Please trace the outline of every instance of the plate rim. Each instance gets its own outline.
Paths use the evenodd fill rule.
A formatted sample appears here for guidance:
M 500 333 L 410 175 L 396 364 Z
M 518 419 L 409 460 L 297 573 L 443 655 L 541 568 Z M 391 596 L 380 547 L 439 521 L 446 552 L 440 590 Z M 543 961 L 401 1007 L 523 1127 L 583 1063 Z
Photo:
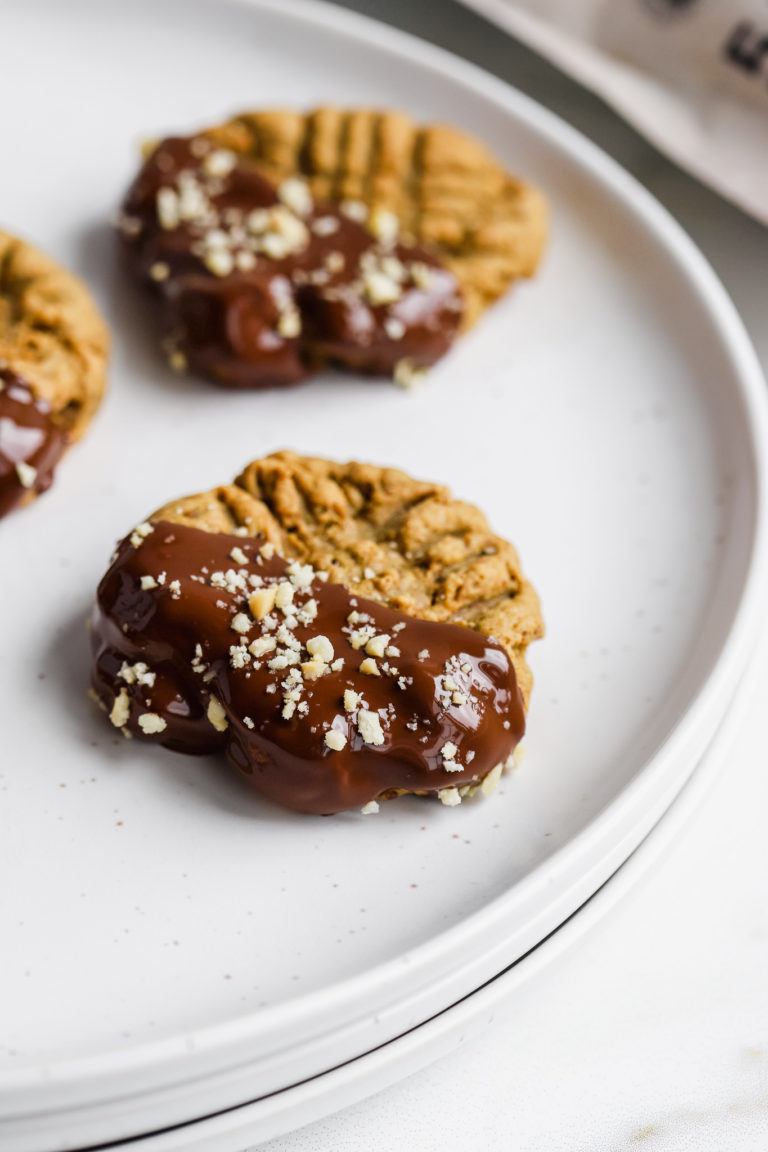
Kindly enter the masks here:
M 515 886 L 516 899 L 531 899 L 582 851 L 584 842 L 603 836 L 647 795 L 655 793 L 673 761 L 705 737 L 722 717 L 721 697 L 743 668 L 751 646 L 768 571 L 768 532 L 763 512 L 768 494 L 768 405 L 763 374 L 740 317 L 710 265 L 679 224 L 640 183 L 587 137 L 513 86 L 452 53 L 374 19 L 319 0 L 197 0 L 202 3 L 270 11 L 283 20 L 316 27 L 390 53 L 411 64 L 447 72 L 453 82 L 486 97 L 570 159 L 626 206 L 645 228 L 659 238 L 714 323 L 731 365 L 743 408 L 752 455 L 755 513 L 751 529 L 751 560 L 744 574 L 736 611 L 717 658 L 696 695 L 678 719 L 665 742 L 614 799 L 575 836 Z M 190 1064 L 189 1037 L 193 1037 L 197 1057 L 213 1056 L 292 1029 L 321 1008 L 323 1017 L 336 1013 L 338 1002 L 369 1000 L 372 986 L 380 991 L 395 988 L 402 977 L 402 956 L 375 966 L 350 979 L 233 1019 L 172 1037 L 45 1064 L 44 1080 L 37 1065 L 0 1075 L 0 1106 L 6 1089 L 23 1105 L 23 1115 L 32 1103 L 29 1094 L 46 1097 L 90 1083 L 99 1099 L 119 1082 L 128 1074 L 167 1072 L 180 1057 Z M 509 897 L 506 893 L 409 953 L 410 968 L 428 968 L 435 952 L 451 951 L 460 937 L 492 929 L 506 914 Z M 676 786 L 664 807 L 683 786 L 689 773 L 675 776 Z M 187 1079 L 196 1073 L 189 1066 L 167 1082 Z
M 585 903 L 534 948 L 481 987 L 407 1033 L 336 1068 L 274 1094 L 164 1132 L 146 1134 L 135 1141 L 136 1152 L 179 1152 L 183 1146 L 175 1143 L 176 1134 L 203 1138 L 205 1145 L 198 1150 L 197 1139 L 188 1152 L 212 1152 L 207 1140 L 236 1136 L 240 1139 L 270 1141 L 327 1117 L 398 1084 L 408 1076 L 456 1050 L 466 1037 L 454 1038 L 459 1028 L 473 1029 L 477 1016 L 508 1004 L 538 974 L 557 963 L 618 905 L 657 865 L 704 800 L 718 778 L 754 692 L 760 670 L 758 656 L 760 640 L 756 639 L 747 667 L 737 683 L 732 700 L 734 707 L 727 713 L 678 795 L 631 854 Z M 391 1069 L 401 1057 L 413 1057 L 414 1048 L 418 1054 L 415 1066 Z M 237 1130 L 245 1112 L 267 1112 L 266 1116 L 245 1117 L 248 1128 L 240 1137 Z M 299 1123 L 285 1123 L 288 1112 L 305 1108 Z M 385 1083 L 381 1083 L 381 1073 L 387 1069 Z M 250 1127 L 263 1121 L 262 1129 Z

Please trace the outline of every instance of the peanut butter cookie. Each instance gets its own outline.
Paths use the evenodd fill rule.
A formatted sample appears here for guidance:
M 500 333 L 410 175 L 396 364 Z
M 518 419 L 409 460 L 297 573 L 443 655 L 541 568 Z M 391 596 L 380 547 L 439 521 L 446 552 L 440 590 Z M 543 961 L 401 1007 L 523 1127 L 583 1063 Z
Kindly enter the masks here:
M 406 386 L 447 351 L 455 337 L 518 278 L 534 273 L 546 232 L 546 213 L 540 193 L 506 173 L 478 141 L 446 126 L 417 126 L 401 114 L 320 109 L 308 115 L 282 112 L 244 114 L 220 126 L 185 139 L 166 139 L 153 148 L 125 200 L 118 223 L 132 274 L 154 297 L 171 366 L 190 369 L 230 387 L 255 387 L 292 383 L 328 363 L 376 374 L 389 374 Z
M 166 504 L 122 541 L 99 590 L 93 630 L 93 687 L 115 727 L 190 754 L 220 749 L 257 790 L 286 806 L 303 812 L 329 813 L 355 807 L 374 812 L 379 800 L 405 792 L 435 794 L 449 806 L 479 789 L 490 793 L 523 733 L 531 683 L 525 649 L 544 632 L 537 595 L 522 574 L 514 548 L 491 531 L 483 514 L 436 485 L 418 481 L 399 471 L 356 463 L 342 464 L 282 452 L 250 464 L 233 484 Z
M 102 398 L 109 341 L 107 329 L 87 289 L 76 277 L 25 242 L 0 231 L 0 516 L 49 488 L 55 467 L 67 446 L 83 434 Z

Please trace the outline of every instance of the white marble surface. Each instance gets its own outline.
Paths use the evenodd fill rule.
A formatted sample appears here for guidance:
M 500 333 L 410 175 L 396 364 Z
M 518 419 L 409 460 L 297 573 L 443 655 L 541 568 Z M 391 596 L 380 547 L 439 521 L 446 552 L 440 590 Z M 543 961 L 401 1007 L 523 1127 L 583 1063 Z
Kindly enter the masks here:
M 489 1033 L 405 1082 L 339 1114 L 262 1146 L 262 1152 L 386 1152 L 477 1152 L 496 1149 L 514 1152 L 731 1152 L 763 1152 L 768 1146 L 768 807 L 768 637 L 761 641 L 757 684 L 726 762 L 673 846 L 665 850 L 623 902 L 570 952 L 518 993 Z M 675 168 L 594 98 L 473 15 L 448 0 L 357 0 L 346 5 L 401 26 L 471 59 L 513 83 L 581 129 L 636 175 L 675 215 L 708 256 L 737 304 L 768 372 L 768 231 Z

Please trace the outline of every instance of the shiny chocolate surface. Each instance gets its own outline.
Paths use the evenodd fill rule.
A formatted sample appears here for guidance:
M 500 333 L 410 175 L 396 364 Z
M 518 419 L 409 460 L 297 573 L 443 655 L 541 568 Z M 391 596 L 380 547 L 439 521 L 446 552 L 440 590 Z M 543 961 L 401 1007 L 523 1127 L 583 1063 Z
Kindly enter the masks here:
M 41 493 L 48 489 L 52 482 L 54 470 L 66 446 L 66 433 L 52 421 L 50 407 L 45 401 L 36 398 L 28 383 L 9 369 L 0 366 L 0 518 L 20 504 L 30 492 Z
M 314 202 L 304 181 L 291 179 L 276 187 L 246 159 L 195 138 L 168 138 L 151 154 L 125 198 L 118 224 L 130 272 L 152 294 L 158 312 L 164 347 L 172 367 L 191 370 L 229 387 L 254 388 L 294 383 L 328 363 L 374 374 L 393 375 L 403 383 L 447 353 L 460 323 L 464 305 L 457 279 L 427 249 L 398 242 L 398 221 L 388 212 L 369 215 L 365 205 Z
M 229 761 L 257 790 L 282 805 L 302 812 L 324 814 L 365 806 L 393 790 L 436 792 L 444 803 L 453 804 L 509 757 L 524 732 L 524 711 L 512 664 L 500 644 L 466 627 L 419 620 L 354 594 L 306 566 L 285 560 L 261 539 L 219 534 L 163 521 L 141 525 L 119 545 L 113 562 L 99 587 L 93 622 L 93 686 L 116 727 L 184 753 L 224 750 Z

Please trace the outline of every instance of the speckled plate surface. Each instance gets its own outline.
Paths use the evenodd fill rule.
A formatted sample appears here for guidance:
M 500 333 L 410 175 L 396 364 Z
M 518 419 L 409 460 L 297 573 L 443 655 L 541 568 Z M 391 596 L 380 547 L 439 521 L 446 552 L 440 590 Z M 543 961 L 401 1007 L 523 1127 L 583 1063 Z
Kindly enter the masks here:
M 702 258 L 660 208 L 595 148 L 512 90 L 442 53 L 334 9 L 295 3 L 30 1 L 3 16 L 16 47 L 0 72 L 0 97 L 26 96 L 5 133 L 4 221 L 88 278 L 116 331 L 111 394 L 85 442 L 64 462 L 54 491 L 0 526 L 3 552 L 2 663 L 0 667 L 3 973 L 0 983 L 0 1143 L 7 1152 L 46 1152 L 135 1135 L 241 1104 L 352 1059 L 429 1018 L 507 967 L 577 908 L 628 855 L 671 802 L 720 722 L 749 651 L 766 573 L 760 515 L 765 493 L 766 414 L 760 374 L 735 313 Z M 400 465 L 483 505 L 497 530 L 513 538 L 542 597 L 549 633 L 533 654 L 536 683 L 524 763 L 492 800 L 451 810 L 412 799 L 386 805 L 377 817 L 301 818 L 251 797 L 215 759 L 194 760 L 116 740 L 85 698 L 88 659 L 83 619 L 115 539 L 162 501 L 228 479 L 250 458 L 280 447 Z M 401 105 L 422 117 L 449 119 L 485 137 L 503 159 L 545 188 L 553 205 L 554 238 L 541 274 L 492 311 L 418 391 L 328 375 L 290 392 L 236 396 L 171 377 L 157 357 L 132 295 L 116 278 L 108 219 L 133 168 L 139 138 L 209 121 L 242 106 L 330 101 Z M 32 54 L 47 86 L 26 83 Z
M 313 1123 L 413 1075 L 423 1067 L 476 1039 L 489 1027 L 515 1029 L 515 1011 L 529 982 L 551 965 L 565 964 L 567 953 L 641 881 L 649 869 L 659 867 L 665 853 L 675 844 L 684 826 L 721 771 L 753 698 L 757 681 L 767 673 L 766 661 L 753 656 L 724 720 L 694 772 L 663 816 L 619 870 L 566 922 L 512 966 L 455 1005 L 398 1038 L 346 1064 L 283 1091 L 205 1119 L 151 1135 L 118 1147 L 135 1152 L 243 1152 L 301 1126 Z

